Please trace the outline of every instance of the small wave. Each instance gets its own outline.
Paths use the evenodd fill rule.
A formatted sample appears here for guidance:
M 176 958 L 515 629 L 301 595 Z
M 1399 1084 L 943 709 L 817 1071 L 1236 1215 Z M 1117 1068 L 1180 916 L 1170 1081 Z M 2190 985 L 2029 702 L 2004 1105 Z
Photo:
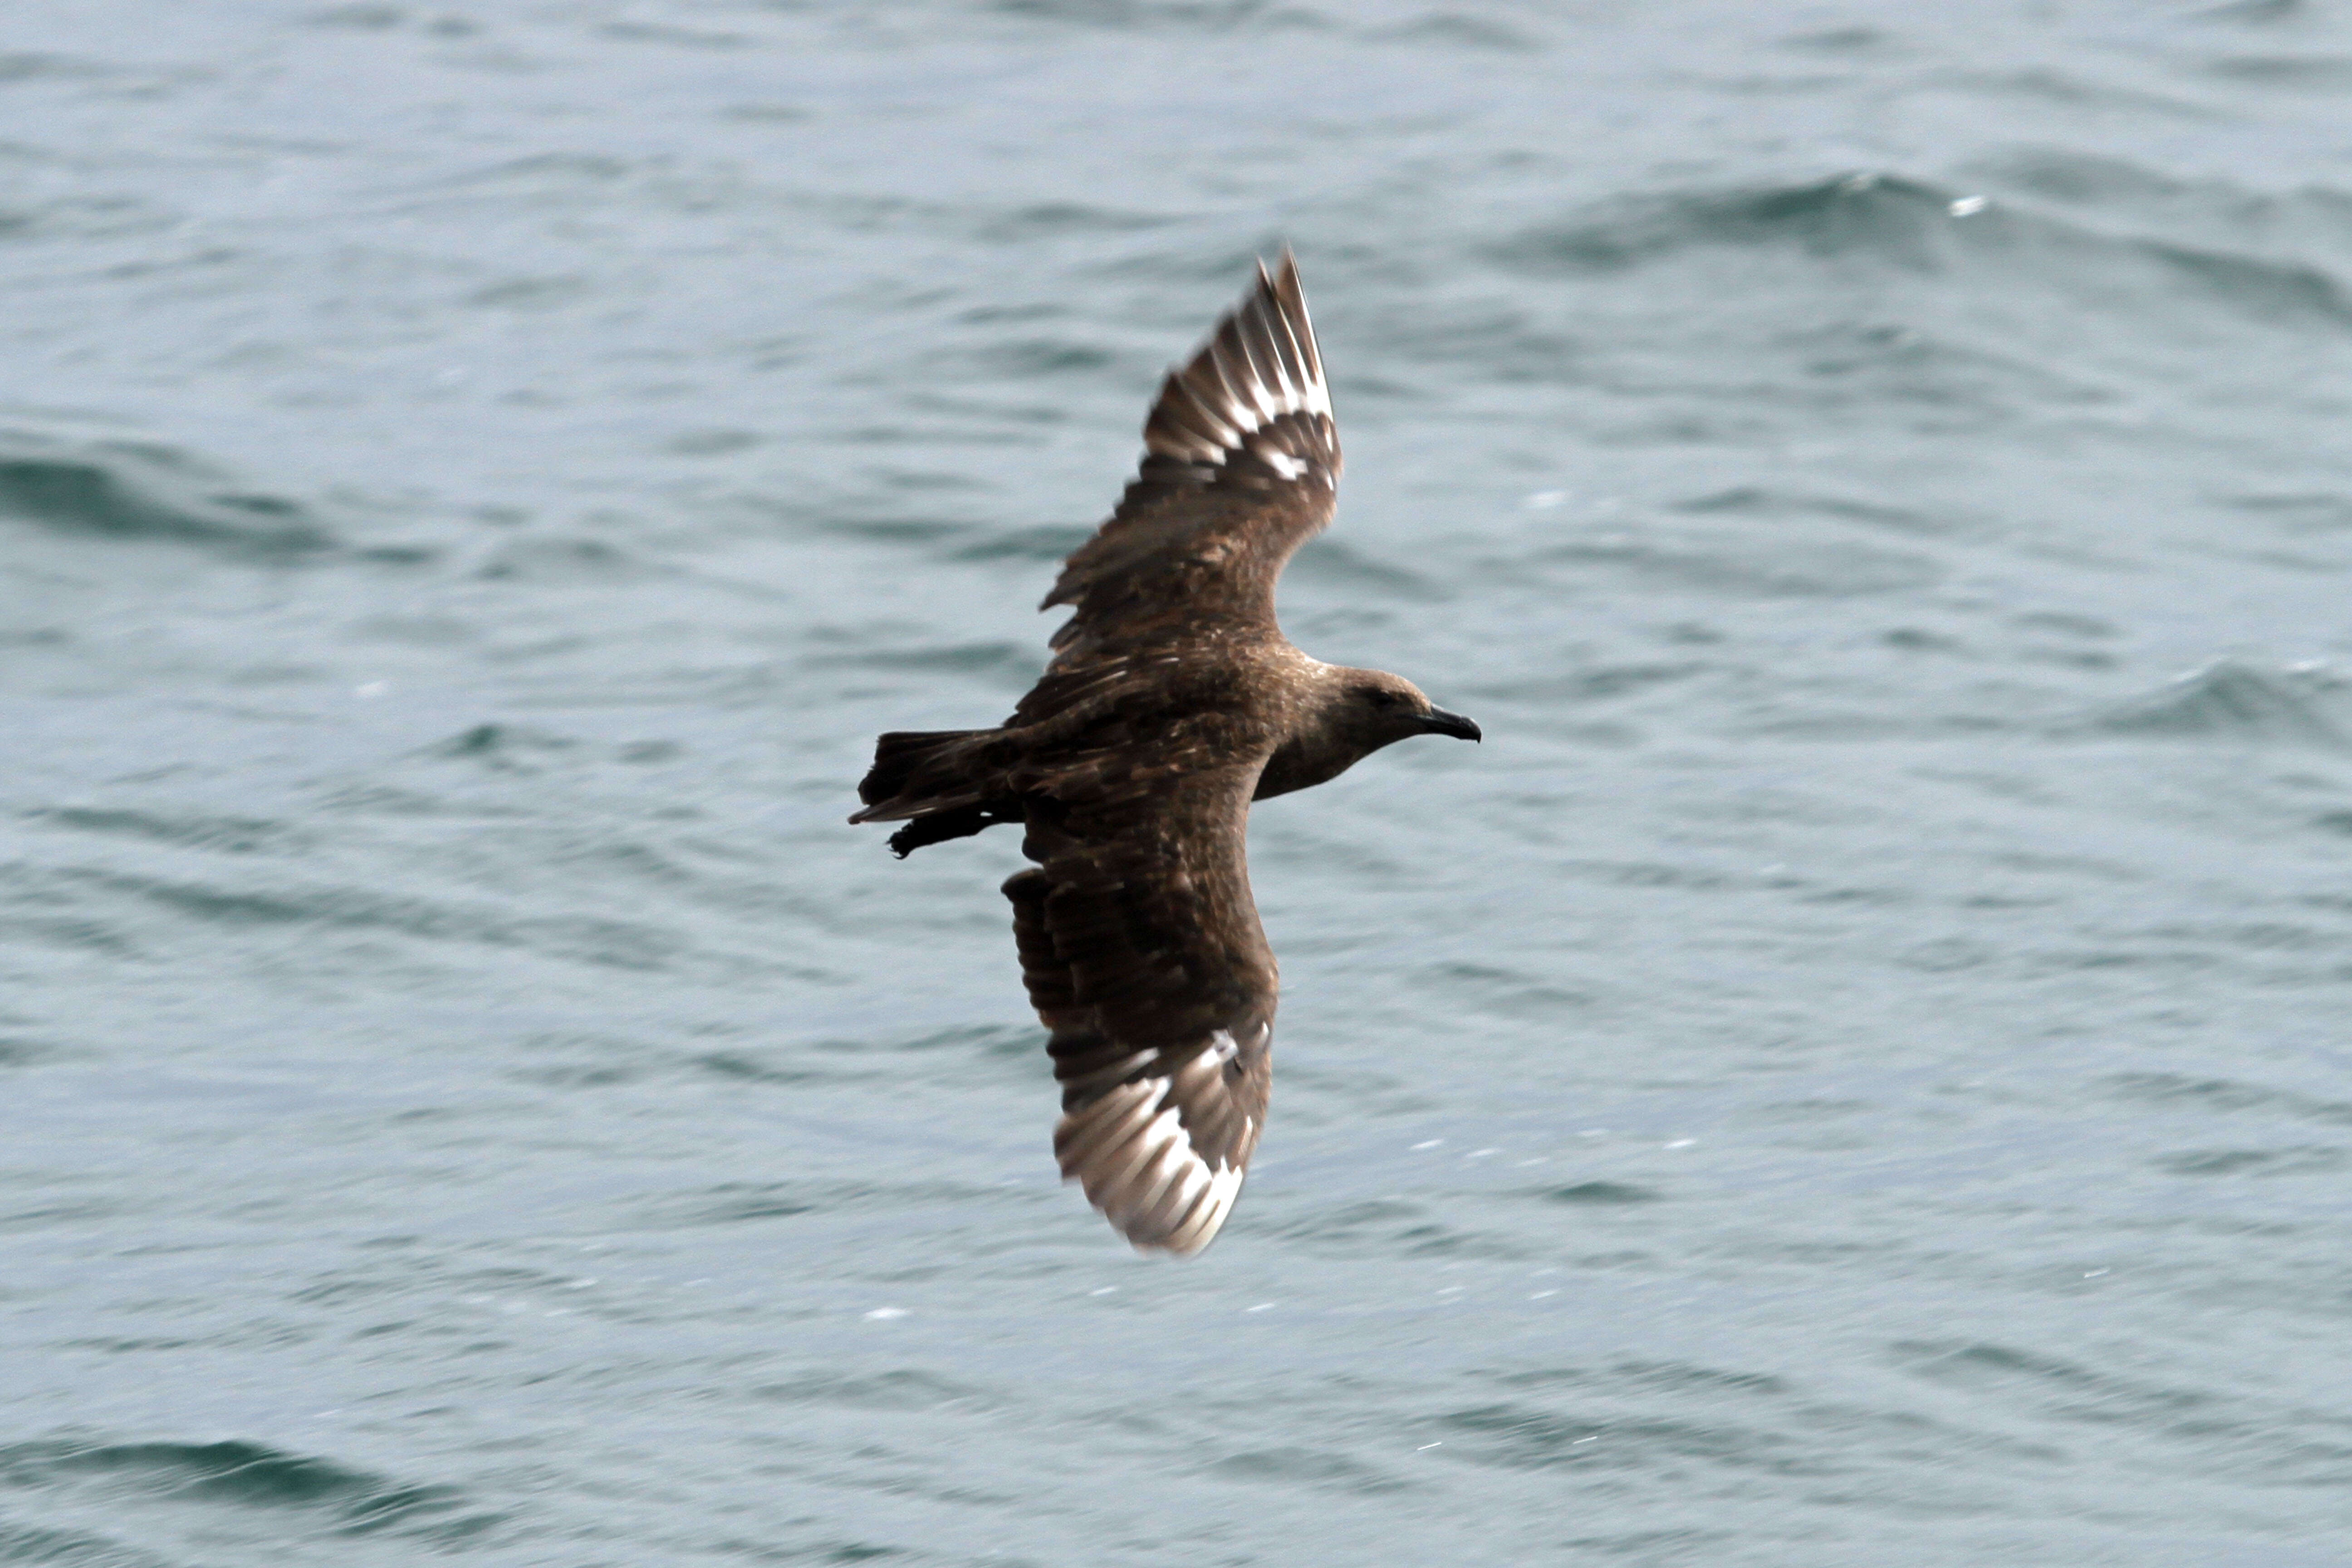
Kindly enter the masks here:
M 482 580 L 517 580 L 545 584 L 607 584 L 640 581 L 657 574 L 655 569 L 630 553 L 602 540 L 573 536 L 551 536 L 508 542 L 494 551 L 474 574 Z
M 609 22 L 596 28 L 599 36 L 625 42 L 649 43 L 676 47 L 729 51 L 751 47 L 754 41 L 751 35 L 640 21 Z
M 1270 0 L 997 0 L 992 8 L 1003 15 L 1042 21 L 1071 23 L 1112 29 L 1171 28 L 1206 32 L 1228 32 L 1276 13 L 1295 25 L 1300 15 L 1285 7 L 1279 10 Z
M 2304 17 L 2311 12 L 2307 0 L 2226 0 L 2193 15 L 2200 21 L 2224 22 L 2251 26 L 2267 26 Z
M 2328 710 L 2326 696 L 2337 682 L 2309 669 L 2271 670 L 2225 658 L 2179 679 L 2157 692 L 2115 705 L 2072 728 L 2123 735 L 2261 743 L 2277 743 L 2335 748 L 2347 744 L 2347 736 Z
M 2110 387 L 2016 353 L 1974 346 L 1910 326 L 1886 322 L 1835 321 L 1801 327 L 1777 335 L 1775 344 L 1798 358 L 1807 376 L 1802 389 L 1789 393 L 1824 409 L 1889 405 L 1969 413 L 1987 421 L 2014 417 L 2021 404 L 2032 401 L 2079 405 L 2111 404 L 2117 395 Z
M 2273 1149 L 2211 1149 L 2179 1152 L 2157 1158 L 2154 1165 L 2170 1174 L 2198 1177 L 2242 1175 L 2270 1177 L 2336 1173 L 2352 1167 L 2352 1150 L 2333 1146 L 2296 1146 Z
M 2352 495 L 2322 491 L 2305 493 L 2255 493 L 2225 498 L 2221 504 L 2270 520 L 2283 531 L 2297 536 L 2352 531 Z
M 1780 40 L 1780 47 L 1831 54 L 1848 54 L 1881 48 L 1891 41 L 1889 35 L 1880 29 L 1864 25 L 1850 25 L 1790 36 Z
M 281 497 L 236 489 L 194 457 L 160 445 L 105 442 L 74 447 L 36 436 L 0 432 L 0 517 L 34 524 L 57 533 L 87 538 L 195 545 L 235 555 L 277 560 L 298 559 L 332 547 L 332 533 L 298 503 Z
M 1721 513 L 1768 518 L 1789 516 L 1823 516 L 1913 535 L 1937 535 L 1954 531 L 1953 524 L 1916 510 L 1843 498 L 1777 490 L 1753 485 L 1740 485 L 1671 504 L 1672 510 L 1693 515 Z
M 875 1182 L 805 1180 L 761 1183 L 729 1183 L 697 1191 L 663 1196 L 641 1205 L 623 1227 L 656 1231 L 690 1230 L 815 1215 L 835 1216 L 851 1214 L 894 1213 L 926 1207 L 950 1209 L 1003 1202 L 1008 1194 L 1002 1188 L 980 1188 L 937 1181 Z
M 1341 1249 L 1358 1256 L 1389 1258 L 1399 1257 L 1494 1259 L 1517 1262 L 1528 1256 L 1528 1248 L 1500 1234 L 1455 1226 L 1440 1219 L 1432 1208 L 1401 1197 L 1384 1197 L 1318 1207 L 1281 1228 L 1284 1235 L 1318 1247 Z
M 2008 184 L 2050 199 L 2080 205 L 2137 203 L 2179 198 L 2189 188 L 2181 181 L 2120 158 L 2051 148 L 2036 147 L 2006 154 L 1981 164 L 1986 173 Z
M 1044 656 L 1025 645 L 1005 642 L 981 642 L 943 646 L 888 647 L 809 656 L 804 661 L 809 667 L 929 671 L 949 674 L 997 674 L 1026 683 L 1035 680 Z
M 2227 303 L 2261 317 L 2290 322 L 2313 320 L 2337 324 L 2352 324 L 2352 300 L 2337 279 L 2315 266 L 2155 239 L 2132 241 L 2139 251 L 2161 264 L 2179 279 Z
M 2213 1474 L 2256 1477 L 2269 1488 L 2338 1485 L 2346 1454 L 2343 1418 L 2221 1387 L 2162 1383 L 2062 1355 L 1990 1342 L 1898 1342 L 1891 1347 L 1895 1363 L 1914 1376 L 1980 1399 L 2021 1407 L 2043 1418 L 2175 1444 Z
M 1769 1373 L 1731 1370 L 1680 1361 L 1650 1362 L 1627 1359 L 1611 1364 L 1602 1385 L 1671 1394 L 1690 1394 L 1708 1397 L 1727 1395 L 1769 1399 L 1790 1395 L 1798 1391 L 1788 1379 Z
M 111 74 L 108 68 L 92 61 L 62 55 L 31 52 L 0 53 L 0 84 L 41 79 L 97 78 Z
M 533 311 L 561 309 L 592 294 L 593 287 L 587 279 L 573 274 L 515 277 L 475 289 L 461 297 L 461 304 L 475 309 Z
M 2210 121 L 2227 117 L 2222 110 L 2189 98 L 2122 86 L 2043 66 L 2004 71 L 1957 71 L 1942 76 L 1943 84 L 1964 92 L 2028 99 L 2038 106 L 2054 104 L 2067 107 L 2154 114 L 2175 119 Z
M 700 427 L 681 432 L 662 443 L 662 450 L 675 456 L 699 458 L 729 456 L 761 446 L 767 437 L 754 431 L 720 427 Z
M 841 1038 L 789 1047 L 719 1049 L 668 1061 L 664 1065 L 741 1084 L 792 1087 L 887 1081 L 904 1069 L 881 1058 L 887 1055 L 950 1050 L 963 1059 L 1013 1058 L 1025 1067 L 1041 1047 L 1038 1035 L 1024 1026 L 966 1025 L 919 1035 L 903 1040 Z M 954 1071 L 956 1068 L 934 1066 L 929 1072 Z
M 2120 1414 L 2127 1405 L 2152 1415 L 2188 1410 L 2207 1402 L 2202 1395 L 2186 1389 L 2168 1388 L 2108 1373 L 2068 1358 L 1994 1342 L 1905 1342 L 1892 1347 L 1895 1362 L 1916 1375 L 1948 1386 L 1981 1392 L 2019 1387 L 2073 1402 L 2090 1396 L 2106 1402 Z
M 2352 86 L 2352 58 L 2323 56 L 2262 56 L 2233 57 L 2213 61 L 2205 68 L 2208 74 L 2225 79 L 2263 87 L 2335 93 Z
M 1821 256 L 1866 252 L 1916 266 L 1930 260 L 1937 237 L 1948 231 L 1955 194 L 1895 176 L 1855 174 L 1790 184 L 1620 197 L 1580 219 L 1531 228 L 1488 249 L 1490 258 L 1511 270 L 1540 274 L 1619 271 L 1694 246 L 1794 245 Z
M 1540 52 L 1542 42 L 1528 32 L 1486 18 L 1457 12 L 1437 12 L 1402 25 L 1379 29 L 1365 35 L 1370 41 L 1406 44 L 1417 47 L 1525 55 Z
M 23 206 L 0 207 L 0 241 L 90 241 L 163 234 L 184 221 L 180 215 L 155 205 L 121 196 L 72 195 L 56 198 Z
M 1545 674 L 1520 679 L 1483 683 L 1469 688 L 1472 695 L 1511 700 L 1577 705 L 1605 701 L 1685 680 L 1712 671 L 1717 666 L 1693 661 L 1603 666 Z
M 398 5 L 361 1 L 356 3 L 331 6 L 310 14 L 302 19 L 309 26 L 324 28 L 345 28 L 366 31 L 384 31 L 402 26 L 408 18 L 405 8 Z
M 36 811 L 29 816 L 58 826 L 89 833 L 235 854 L 257 853 L 271 848 L 308 847 L 285 824 L 264 819 L 197 814 L 173 815 L 129 810 L 63 807 Z
M 1898 273 L 1946 273 L 1960 268 L 1988 269 L 2007 287 L 2037 282 L 2079 298 L 2093 285 L 2106 309 L 2141 310 L 2133 296 L 2149 291 L 2199 298 L 2256 319 L 2294 325 L 2352 325 L 2352 296 L 2327 268 L 2308 259 L 2244 251 L 2210 238 L 2108 233 L 2044 211 L 1982 200 L 1972 193 L 1885 174 L 1861 173 L 1797 184 L 1622 195 L 1559 222 L 1529 227 L 1486 248 L 1487 258 L 1507 270 L 1538 278 L 1621 272 L 1706 248 L 1786 249 L 1817 260 L 1868 262 Z
M 504 771 L 535 771 L 534 764 L 554 755 L 573 751 L 580 743 L 566 736 L 530 726 L 511 723 L 484 722 L 424 749 L 419 755 L 438 760 L 475 762 Z
M 609 184 L 628 178 L 637 167 L 625 159 L 611 155 L 564 152 L 550 152 L 499 161 L 441 178 L 436 184 L 452 188 L 510 184 L 537 186 L 549 182 Z
M 880 1074 L 837 1073 L 816 1068 L 802 1068 L 785 1065 L 776 1054 L 723 1050 L 707 1053 L 692 1058 L 691 1067 L 700 1072 L 740 1083 L 795 1088 L 857 1079 L 872 1079 Z
M 0 1522 L 0 1563 L 45 1565 L 48 1568 L 176 1568 L 172 1560 L 89 1532 Z
M 1654 1417 L 1630 1419 L 1612 1414 L 1582 1417 L 1547 1411 L 1514 1402 L 1461 1410 L 1445 1416 L 1445 1426 L 1459 1436 L 1455 1445 L 1474 1460 L 1513 1469 L 1544 1469 L 1573 1465 L 1615 1469 L 1703 1462 L 1737 1468 L 1769 1467 L 1784 1472 L 1801 1468 L 1789 1439 L 1774 1432 L 1717 1422 L 1685 1421 Z
M 1362 549 L 1327 536 L 1312 540 L 1302 547 L 1287 570 L 1297 580 L 1352 588 L 1372 590 L 1424 602 L 1439 602 L 1451 596 L 1437 582 L 1416 572 L 1381 559 Z
M 445 903 L 381 893 L 373 888 L 323 885 L 245 888 L 91 870 L 73 870 L 56 877 L 56 886 L 79 893 L 94 890 L 140 903 L 200 926 L 250 931 L 281 927 L 386 933 L 429 942 L 495 946 L 607 968 L 648 971 L 667 968 L 688 952 L 687 941 L 667 930 L 640 921 L 590 915 L 513 916 L 495 908 Z M 72 931 L 55 931 L 56 921 L 33 929 L 66 941 L 89 922 L 79 919 Z M 81 940 L 88 946 L 111 941 L 101 929 Z
M 1115 365 L 1118 357 L 1099 344 L 1052 338 L 1038 337 L 992 343 L 952 356 L 983 380 L 1024 381 L 1097 373 Z
M 1664 1194 L 1648 1187 L 1634 1184 L 1595 1180 L 1543 1191 L 1539 1195 L 1550 1202 L 1583 1206 L 1616 1206 L 1664 1202 Z
M 1416 1485 L 1388 1470 L 1370 1466 L 1329 1449 L 1294 1445 L 1277 1447 L 1252 1449 L 1229 1455 L 1207 1465 L 1206 1473 L 1221 1479 L 1257 1485 L 1387 1496 Z
M 758 1399 L 798 1405 L 824 1405 L 871 1411 L 908 1412 L 936 1411 L 953 1407 L 989 1408 L 999 1403 L 977 1388 L 922 1371 L 897 1370 L 869 1373 L 813 1372 L 784 1381 L 756 1385 L 749 1392 Z
M 1575 566 L 1612 566 L 1677 587 L 1717 595 L 1760 598 L 1843 597 L 1914 591 L 1942 582 L 1945 570 L 1929 557 L 1846 543 L 1809 544 L 1731 539 L 1713 541 L 1609 533 L 1534 552 L 1531 562 Z M 1515 574 L 1524 571 L 1522 563 L 1508 569 Z
M 15 1487 L 48 1489 L 93 1484 L 113 1494 L 140 1494 L 247 1508 L 293 1508 L 320 1514 L 342 1534 L 387 1532 L 449 1538 L 473 1534 L 495 1521 L 496 1515 L 467 1510 L 467 1495 L 456 1487 L 400 1482 L 313 1456 L 290 1453 L 248 1440 L 206 1442 L 80 1443 L 66 1440 L 37 1441 L 0 1448 L 0 1477 Z
M 1444 983 L 1448 994 L 1463 998 L 1462 1005 L 1486 1015 L 1556 1021 L 1572 1011 L 1592 1008 L 1597 1001 L 1591 994 L 1554 984 L 1555 976 L 1495 965 L 1454 962 L 1433 964 L 1432 972 Z
M 1042 524 L 997 532 L 952 551 L 951 559 L 964 561 L 1006 559 L 1060 562 L 1084 543 L 1095 531 L 1085 525 Z
M 0 1036 L 0 1070 L 28 1066 L 49 1059 L 60 1054 L 57 1048 L 37 1040 L 18 1036 Z
M 1172 216 L 1066 202 L 1031 204 L 982 220 L 977 231 L 979 238 L 994 243 L 1016 243 L 1038 239 L 1133 233 L 1167 226 L 1181 220 Z
M 887 544 L 946 544 L 969 539 L 975 531 L 972 523 L 938 516 L 884 512 L 819 517 L 809 525 L 823 532 Z
M 1573 338 L 1548 329 L 1524 310 L 1508 305 L 1479 305 L 1452 308 L 1434 303 L 1412 317 L 1391 324 L 1386 331 L 1384 352 L 1392 358 L 1437 365 L 1474 364 L 1482 378 L 1500 384 L 1551 384 L 1577 386 L 1591 384 L 1597 374 L 1588 352 Z M 1416 399 L 1423 394 L 1418 387 L 1360 374 L 1351 379 L 1351 391 Z

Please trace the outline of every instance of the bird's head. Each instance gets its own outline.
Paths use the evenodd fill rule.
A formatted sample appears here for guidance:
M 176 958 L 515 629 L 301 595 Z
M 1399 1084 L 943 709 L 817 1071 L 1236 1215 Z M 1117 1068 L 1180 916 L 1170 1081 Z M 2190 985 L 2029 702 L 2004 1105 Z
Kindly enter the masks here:
M 1343 722 L 1363 743 L 1368 752 L 1415 735 L 1438 734 L 1473 741 L 1483 740 L 1481 728 L 1470 718 L 1435 707 L 1427 696 L 1409 680 L 1382 671 L 1351 670 L 1345 689 L 1346 713 Z
M 1483 739 L 1479 726 L 1467 717 L 1438 709 L 1412 682 L 1386 672 L 1328 665 L 1310 665 L 1313 676 L 1293 717 L 1290 732 L 1266 762 L 1254 798 L 1265 799 L 1328 782 L 1376 751 L 1417 734 L 1444 734 L 1474 741 Z

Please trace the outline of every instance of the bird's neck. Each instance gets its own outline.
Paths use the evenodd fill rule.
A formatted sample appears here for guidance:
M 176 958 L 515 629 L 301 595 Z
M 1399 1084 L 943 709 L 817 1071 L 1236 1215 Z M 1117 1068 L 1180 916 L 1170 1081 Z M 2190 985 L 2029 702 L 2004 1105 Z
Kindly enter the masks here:
M 1284 737 L 1263 771 L 1253 799 L 1264 799 L 1325 783 L 1347 770 L 1378 746 L 1368 745 L 1341 721 L 1346 711 L 1342 692 L 1347 679 L 1352 671 L 1297 655 L 1307 678 L 1297 683 L 1283 720 Z

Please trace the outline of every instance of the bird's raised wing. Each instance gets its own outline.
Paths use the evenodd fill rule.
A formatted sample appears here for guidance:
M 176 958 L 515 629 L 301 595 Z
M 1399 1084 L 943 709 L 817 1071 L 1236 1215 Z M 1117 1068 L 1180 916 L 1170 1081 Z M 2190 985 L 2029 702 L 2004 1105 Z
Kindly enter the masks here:
M 1072 605 L 1076 612 L 1053 638 L 1056 671 L 1177 637 L 1213 622 L 1226 630 L 1276 635 L 1274 584 L 1293 552 L 1331 520 L 1342 462 L 1323 371 L 1293 257 L 1286 253 L 1273 274 L 1261 264 L 1257 283 L 1187 365 L 1170 374 L 1145 425 L 1145 457 L 1113 516 L 1071 557 L 1042 607 Z
M 1077 804 L 1038 797 L 1029 807 L 1026 853 L 1040 864 L 1006 882 L 1027 992 L 1045 1026 L 1064 1106 L 1054 1137 L 1060 1168 L 1139 1249 L 1190 1255 L 1209 1245 L 1232 1209 L 1265 1117 L 1278 976 L 1248 886 L 1244 831 L 1261 757 L 1158 783 L 1150 793 L 1118 791 Z

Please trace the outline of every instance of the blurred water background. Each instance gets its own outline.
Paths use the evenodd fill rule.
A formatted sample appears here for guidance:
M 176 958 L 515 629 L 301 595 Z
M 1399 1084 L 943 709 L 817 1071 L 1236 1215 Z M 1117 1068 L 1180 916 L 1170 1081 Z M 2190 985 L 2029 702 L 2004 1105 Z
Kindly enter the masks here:
M 2317 1564 L 2352 1562 L 2352 7 L 2328 1 L 1499 1 L 15 0 L 0 64 L 0 1563 L 112 1568 L 321 1564 Z M 1317 655 L 1400 670 L 1486 726 L 1486 746 L 1411 745 L 1256 815 L 1253 864 L 1286 982 L 1274 1121 L 1237 1218 L 1192 1266 L 1136 1259 L 1052 1173 L 1053 1093 L 995 884 L 1019 862 L 1007 832 L 895 862 L 844 818 L 875 731 L 993 721 L 1040 668 L 1052 569 L 1116 498 L 1155 381 L 1285 239 L 1302 258 L 1350 458 L 1339 523 L 1288 575 L 1286 624 Z

